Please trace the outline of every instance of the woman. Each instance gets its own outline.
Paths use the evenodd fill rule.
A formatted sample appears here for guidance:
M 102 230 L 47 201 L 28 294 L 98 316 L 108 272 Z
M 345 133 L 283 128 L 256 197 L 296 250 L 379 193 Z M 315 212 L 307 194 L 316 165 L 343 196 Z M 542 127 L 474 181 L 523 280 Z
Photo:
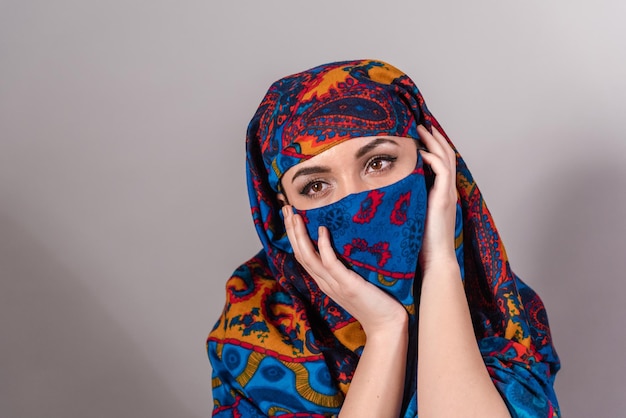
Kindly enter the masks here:
M 248 187 L 254 221 L 263 245 L 261 252 L 237 269 L 227 284 L 226 308 L 206 342 L 213 369 L 214 416 L 355 417 L 412 417 L 419 416 L 508 417 L 552 417 L 560 415 L 552 383 L 560 364 L 553 347 L 543 304 L 535 293 L 510 271 L 502 243 L 481 195 L 466 166 L 428 110 L 417 87 L 404 73 L 384 62 L 365 60 L 326 64 L 282 79 L 271 86 L 248 127 L 247 146 Z

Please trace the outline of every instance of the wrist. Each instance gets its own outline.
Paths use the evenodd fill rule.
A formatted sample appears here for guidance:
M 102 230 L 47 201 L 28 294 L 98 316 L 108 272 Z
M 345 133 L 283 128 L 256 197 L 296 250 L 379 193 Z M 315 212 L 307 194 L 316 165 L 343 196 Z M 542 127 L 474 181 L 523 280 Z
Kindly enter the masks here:
M 443 255 L 439 257 L 431 257 L 429 260 L 422 263 L 422 267 L 423 277 L 432 276 L 453 276 L 460 275 L 460 267 L 454 253 L 451 255 Z
M 402 307 L 402 311 L 391 317 L 386 319 L 383 323 L 367 327 L 363 327 L 368 343 L 374 341 L 380 341 L 387 344 L 391 340 L 396 340 L 408 334 L 408 312 Z

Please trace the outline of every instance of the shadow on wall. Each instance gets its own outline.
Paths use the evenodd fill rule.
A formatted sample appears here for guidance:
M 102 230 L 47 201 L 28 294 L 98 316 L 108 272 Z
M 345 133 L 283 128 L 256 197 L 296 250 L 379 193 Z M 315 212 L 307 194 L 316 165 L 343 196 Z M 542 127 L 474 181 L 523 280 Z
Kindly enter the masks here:
M 142 356 L 142 351 L 100 307 L 97 299 L 84 288 L 76 277 L 51 257 L 32 237 L 0 213 L 0 321 L 2 333 L 0 344 L 2 371 L 0 375 L 0 415 L 7 417 L 171 417 L 192 416 L 171 392 L 153 369 Z
M 626 406 L 626 363 L 622 358 L 626 350 L 626 334 L 623 329 L 626 319 L 626 304 L 623 296 L 626 292 L 626 220 L 626 167 L 620 163 L 590 166 L 589 162 L 574 163 L 575 171 L 561 172 L 554 178 L 550 188 L 554 193 L 547 201 L 554 205 L 539 209 L 545 217 L 537 229 L 539 239 L 536 246 L 536 270 L 542 277 L 540 293 L 546 303 L 555 344 L 562 363 L 562 371 L 557 375 L 556 388 L 564 417 L 623 416 Z

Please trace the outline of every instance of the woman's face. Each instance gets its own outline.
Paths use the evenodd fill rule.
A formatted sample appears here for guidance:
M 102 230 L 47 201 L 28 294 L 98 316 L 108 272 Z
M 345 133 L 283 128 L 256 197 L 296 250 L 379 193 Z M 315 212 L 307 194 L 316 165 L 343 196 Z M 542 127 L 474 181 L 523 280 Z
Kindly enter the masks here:
M 300 210 L 306 210 L 321 207 L 338 201 L 347 195 L 386 186 L 401 180 L 412 172 L 417 163 L 417 141 L 411 138 L 388 136 L 354 138 L 341 143 L 317 155 L 290 168 L 282 177 L 281 184 L 285 195 L 279 194 L 280 200 L 291 205 Z

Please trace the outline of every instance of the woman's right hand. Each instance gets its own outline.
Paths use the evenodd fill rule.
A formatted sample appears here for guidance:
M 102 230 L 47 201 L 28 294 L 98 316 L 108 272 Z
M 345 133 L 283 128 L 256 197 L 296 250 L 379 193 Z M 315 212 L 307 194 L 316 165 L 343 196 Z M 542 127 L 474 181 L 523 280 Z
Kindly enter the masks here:
M 319 254 L 315 249 L 300 215 L 294 214 L 291 206 L 285 205 L 283 209 L 286 231 L 296 259 L 313 278 L 321 290 L 358 320 L 369 338 L 372 334 L 389 332 L 396 325 L 406 327 L 401 331 L 406 332 L 407 312 L 401 304 L 389 295 L 348 268 L 338 259 L 331 244 L 329 230 L 324 227 L 320 227 L 318 241 Z

